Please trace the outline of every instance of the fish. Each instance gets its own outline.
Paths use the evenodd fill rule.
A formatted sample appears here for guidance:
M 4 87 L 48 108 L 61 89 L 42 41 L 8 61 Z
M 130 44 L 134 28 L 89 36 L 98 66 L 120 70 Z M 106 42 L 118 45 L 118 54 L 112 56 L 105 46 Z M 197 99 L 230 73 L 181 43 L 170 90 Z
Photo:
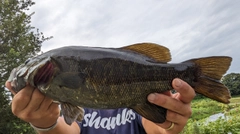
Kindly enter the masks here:
M 170 50 L 166 47 L 153 43 L 138 43 L 118 48 L 86 47 L 88 46 L 70 46 L 54 49 L 31 58 L 19 66 L 13 69 L 10 75 L 9 80 L 14 91 L 18 92 L 28 84 L 36 88 L 45 95 L 51 98 L 56 102 L 60 104 L 61 109 L 65 122 L 70 125 L 75 121 L 82 121 L 84 114 L 83 108 L 104 109 L 131 108 L 143 117 L 155 123 L 163 123 L 166 119 L 166 109 L 160 106 L 151 103 L 147 101 L 147 96 L 151 93 L 162 93 L 173 89 L 171 84 L 174 78 L 179 78 L 187 82 L 190 86 L 194 88 L 195 92 L 222 103 L 228 104 L 231 97 L 229 89 L 221 83 L 221 79 L 231 65 L 232 58 L 228 56 L 214 56 L 190 59 L 180 63 L 169 63 L 171 60 Z

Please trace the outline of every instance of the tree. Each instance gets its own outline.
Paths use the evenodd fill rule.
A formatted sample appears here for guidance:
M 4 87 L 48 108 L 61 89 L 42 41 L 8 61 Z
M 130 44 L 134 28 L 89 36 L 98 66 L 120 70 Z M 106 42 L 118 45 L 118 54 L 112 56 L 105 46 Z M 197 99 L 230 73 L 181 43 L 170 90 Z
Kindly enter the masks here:
M 231 95 L 239 95 L 240 93 L 240 73 L 231 73 L 226 75 L 225 75 L 222 80 L 222 83 L 229 88 L 229 89 L 231 93 Z
M 33 56 L 40 52 L 41 44 L 52 37 L 45 38 L 41 32 L 30 25 L 31 21 L 31 16 L 35 13 L 29 14 L 29 15 L 25 13 L 31 6 L 36 4 L 30 0 L 0 0 L 0 90 L 0 103 L 1 107 L 0 112 L 1 117 L 0 120 L 0 133 L 9 133 L 13 134 L 28 133 L 34 133 L 27 123 L 23 122 L 12 114 L 10 106 L 10 101 L 11 95 L 9 91 L 5 90 L 4 85 L 12 69 L 22 63 L 28 58 Z

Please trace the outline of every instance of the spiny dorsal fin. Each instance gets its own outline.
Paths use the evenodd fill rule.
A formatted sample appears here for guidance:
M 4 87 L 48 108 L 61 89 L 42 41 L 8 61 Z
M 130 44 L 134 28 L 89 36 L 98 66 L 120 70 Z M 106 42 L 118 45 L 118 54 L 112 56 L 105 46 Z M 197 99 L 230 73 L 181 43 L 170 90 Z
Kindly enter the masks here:
M 169 49 L 163 46 L 153 43 L 139 43 L 137 44 L 130 45 L 128 46 L 122 47 L 122 49 L 129 50 L 142 54 L 151 58 L 159 62 L 167 62 L 171 61 L 171 55 Z

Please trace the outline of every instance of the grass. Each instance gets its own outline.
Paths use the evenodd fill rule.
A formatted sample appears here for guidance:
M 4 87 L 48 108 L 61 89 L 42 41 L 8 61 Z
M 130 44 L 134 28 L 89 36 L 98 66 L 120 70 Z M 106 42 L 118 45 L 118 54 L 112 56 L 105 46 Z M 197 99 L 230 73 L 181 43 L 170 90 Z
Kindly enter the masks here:
M 239 104 L 240 102 L 240 96 L 236 96 L 232 98 L 231 97 L 230 104 Z
M 240 96 L 235 96 L 230 100 L 230 104 L 226 105 L 206 98 L 193 100 L 191 105 L 192 107 L 193 113 L 186 126 L 181 134 L 200 134 L 204 133 L 217 134 L 225 134 L 230 132 L 232 134 L 240 134 Z M 219 113 L 225 113 L 225 115 L 229 118 L 225 119 L 221 118 L 213 122 L 206 123 L 206 119 L 210 116 Z
M 195 100 L 194 99 L 191 105 L 193 113 L 191 117 L 194 120 L 199 120 L 210 116 L 211 115 L 222 112 L 223 108 L 227 106 L 228 105 L 221 104 L 215 101 L 211 100 L 207 98 L 203 99 L 199 99 Z
M 205 118 L 210 116 L 214 114 L 221 113 L 225 113 L 231 110 L 232 109 L 236 108 L 240 106 L 240 96 L 235 96 L 231 98 L 230 103 L 231 104 L 223 104 L 212 100 L 207 98 L 205 98 L 193 100 L 191 105 L 193 113 L 191 117 L 193 120 L 197 120 Z

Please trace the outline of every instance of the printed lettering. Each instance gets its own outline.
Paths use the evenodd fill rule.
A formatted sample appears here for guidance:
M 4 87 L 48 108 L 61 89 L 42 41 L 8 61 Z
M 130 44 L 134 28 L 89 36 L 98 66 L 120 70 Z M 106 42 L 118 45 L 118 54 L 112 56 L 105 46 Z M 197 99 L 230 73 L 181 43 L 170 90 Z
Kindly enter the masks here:
M 116 119 L 118 118 L 115 117 L 111 117 L 113 118 L 109 118 L 111 119 L 110 128 L 107 130 L 114 129 L 117 124 L 117 120 Z M 119 126 L 122 124 L 118 125 Z
M 110 119 L 112 118 L 102 118 L 100 125 L 102 128 L 106 128 L 106 129 L 110 130 Z
M 94 120 L 95 116 L 96 118 L 97 112 L 93 112 L 91 117 L 89 121 L 89 125 L 91 128 L 94 124 L 94 127 L 97 129 L 101 126 L 99 125 L 101 117 L 100 116 L 95 119 Z
M 136 116 L 134 112 L 130 109 L 126 109 L 128 108 L 122 110 L 122 113 L 118 113 L 115 117 L 102 117 L 96 112 L 85 114 L 84 116 L 85 124 L 84 122 L 83 127 L 94 127 L 96 129 L 103 128 L 108 130 L 113 129 L 117 126 L 124 125 L 127 123 L 131 123 L 131 121 L 136 119 Z
M 91 114 L 89 113 L 84 115 L 84 119 L 86 123 L 82 125 L 85 127 L 87 127 L 89 123 L 89 119 L 91 116 Z

